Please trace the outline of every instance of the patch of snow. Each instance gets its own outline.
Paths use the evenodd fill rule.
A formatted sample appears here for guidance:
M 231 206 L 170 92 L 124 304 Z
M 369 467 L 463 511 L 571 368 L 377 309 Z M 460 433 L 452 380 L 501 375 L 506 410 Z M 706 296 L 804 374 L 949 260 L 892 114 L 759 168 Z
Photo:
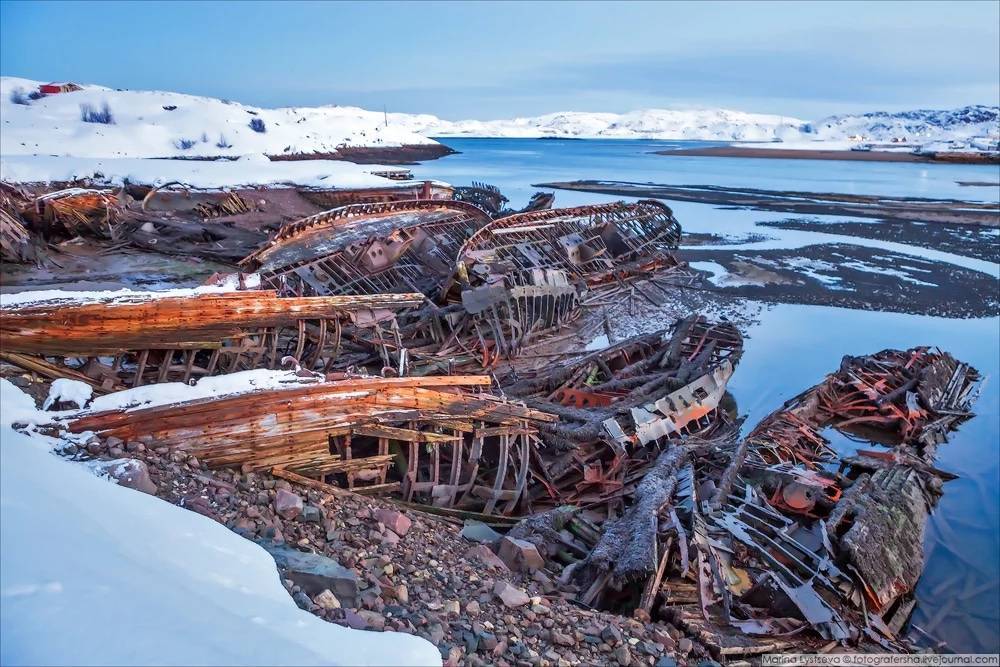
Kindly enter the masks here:
M 905 271 L 884 266 L 878 266 L 859 260 L 846 261 L 841 262 L 841 266 L 863 272 L 884 275 L 894 276 L 907 283 L 923 286 L 936 287 L 940 287 L 937 284 L 920 280 L 915 278 Z
M 53 381 L 50 387 L 48 396 L 43 405 L 41 410 L 47 410 L 58 401 L 62 401 L 75 403 L 78 408 L 84 408 L 93 395 L 93 389 L 90 385 L 78 380 L 74 380 L 65 378 L 58 378 Z
M 188 297 L 206 294 L 230 292 L 238 288 L 238 281 L 235 277 L 231 279 L 225 278 L 217 285 L 205 285 L 193 288 L 177 288 L 159 291 L 139 290 L 124 288 L 118 290 L 90 291 L 45 290 L 20 292 L 11 294 L 0 294 L 0 309 L 55 305 L 79 305 L 102 302 L 112 304 L 137 303 L 157 299 L 172 297 Z M 255 284 L 259 285 L 259 275 Z
M 95 398 L 90 407 L 91 412 L 133 409 L 167 405 L 183 402 L 265 390 L 298 388 L 304 384 L 317 382 L 321 379 L 303 378 L 296 375 L 295 371 L 281 371 L 265 369 L 257 369 L 228 374 L 201 378 L 191 385 L 179 382 L 151 384 L 111 393 Z
M 0 425 L 9 426 L 15 423 L 29 425 L 46 424 L 52 422 L 55 414 L 42 412 L 37 407 L 33 398 L 24 392 L 7 379 L 3 378 L 0 382 Z
M 610 346 L 610 342 L 607 334 L 600 334 L 594 338 L 584 347 L 584 351 L 596 351 L 604 349 Z
M 96 185 L 120 186 L 125 183 L 157 186 L 176 181 L 195 189 L 211 190 L 255 186 L 290 187 L 295 186 L 325 189 L 413 187 L 413 182 L 391 180 L 370 172 L 393 168 L 375 165 L 357 165 L 350 162 L 331 160 L 272 161 L 268 160 L 202 161 L 168 159 L 156 160 L 132 158 L 71 157 L 43 155 L 4 155 L 0 159 L 0 178 L 6 182 L 27 183 L 60 182 L 86 179 Z
M 251 153 L 273 155 L 305 153 L 331 153 L 342 147 L 391 147 L 437 143 L 397 123 L 386 124 L 383 113 L 345 106 L 333 106 L 265 109 L 217 99 L 169 92 L 119 90 L 88 84 L 80 91 L 50 95 L 21 106 L 10 101 L 11 91 L 21 87 L 26 93 L 37 89 L 41 82 L 11 77 L 0 77 L 0 116 L 3 120 L 0 135 L 0 152 L 4 155 L 66 155 L 84 157 L 236 157 Z M 81 104 L 100 109 L 107 104 L 115 121 L 112 125 L 81 121 Z M 263 122 L 263 133 L 250 127 L 251 120 Z
M 732 274 L 722 265 L 713 261 L 697 261 L 687 263 L 691 268 L 709 273 L 708 280 L 714 285 L 720 287 L 735 287 L 759 284 L 752 281 L 744 280 Z
M 281 584 L 274 560 L 260 547 L 210 519 L 155 498 L 93 477 L 84 467 L 59 458 L 48 451 L 59 442 L 41 435 L 20 433 L 5 425 L 0 428 L 0 536 L 5 547 L 0 572 L 0 633 L 0 663 L 7 665 L 145 665 L 441 665 L 439 650 L 424 639 L 400 633 L 359 631 L 328 623 L 297 607 Z

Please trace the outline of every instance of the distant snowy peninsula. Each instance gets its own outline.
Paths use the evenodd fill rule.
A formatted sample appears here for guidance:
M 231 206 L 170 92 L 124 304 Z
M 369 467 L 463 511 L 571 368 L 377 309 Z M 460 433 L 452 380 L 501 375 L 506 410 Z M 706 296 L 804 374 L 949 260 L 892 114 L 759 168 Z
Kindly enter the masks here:
M 0 77 L 0 110 L 3 116 L 0 151 L 4 156 L 25 155 L 119 158 L 235 158 L 246 154 L 267 155 L 271 160 L 327 158 L 364 162 L 397 162 L 433 158 L 451 151 L 430 137 L 596 138 L 683 140 L 757 143 L 763 146 L 802 147 L 842 150 L 870 147 L 912 150 L 920 148 L 995 151 L 1000 133 L 1000 107 L 976 105 L 949 110 L 924 110 L 835 115 L 814 121 L 785 116 L 716 109 L 671 110 L 651 109 L 623 113 L 564 112 L 503 120 L 445 120 L 433 115 L 376 112 L 350 106 L 292 107 L 269 109 L 218 99 L 170 92 L 118 90 L 96 85 L 52 84 L 11 77 Z

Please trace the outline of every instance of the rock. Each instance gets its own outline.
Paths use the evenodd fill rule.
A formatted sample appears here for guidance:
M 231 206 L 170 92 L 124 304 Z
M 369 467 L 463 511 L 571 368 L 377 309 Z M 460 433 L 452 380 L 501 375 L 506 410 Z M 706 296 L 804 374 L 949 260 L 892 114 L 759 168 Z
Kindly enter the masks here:
M 477 560 L 490 569 L 506 572 L 508 568 L 505 563 L 485 545 L 479 544 L 472 547 L 465 553 L 465 557 L 471 560 Z
M 120 458 L 106 461 L 92 461 L 87 464 L 90 469 L 100 476 L 105 476 L 113 480 L 119 485 L 152 495 L 156 495 L 157 487 L 150 478 L 148 469 L 145 462 L 134 459 Z
M 322 513 L 320 509 L 312 505 L 307 505 L 302 509 L 299 520 L 308 523 L 320 523 L 322 520 Z
M 354 629 L 362 630 L 367 629 L 368 625 L 364 618 L 357 613 L 347 608 L 344 612 L 344 620 L 348 626 Z
M 467 540 L 474 542 L 490 544 L 500 540 L 502 536 L 484 523 L 472 520 L 467 520 L 459 535 Z
M 679 654 L 683 656 L 687 656 L 693 648 L 693 643 L 689 638 L 685 637 L 679 641 L 677 646 Z
M 662 646 L 665 651 L 672 653 L 676 647 L 676 643 L 667 632 L 655 628 L 652 632 L 652 637 L 655 642 Z
M 576 642 L 572 637 L 556 630 L 551 630 L 551 641 L 556 644 L 562 646 L 575 646 Z
M 333 593 L 328 589 L 324 589 L 321 593 L 314 597 L 313 600 L 317 605 L 325 609 L 334 609 L 341 608 L 341 603 Z
M 616 627 L 612 625 L 608 625 L 603 628 L 600 635 L 602 640 L 610 644 L 615 644 L 622 641 L 622 636 L 620 630 Z
M 522 590 L 504 581 L 497 581 L 493 589 L 494 594 L 501 599 L 504 604 L 509 607 L 519 607 L 527 605 L 531 598 Z
M 473 600 L 467 603 L 465 608 L 466 614 L 471 616 L 475 616 L 479 614 L 481 610 L 480 602 Z
M 412 521 L 404 514 L 395 510 L 383 509 L 379 509 L 375 514 L 376 519 L 399 536 L 404 537 L 412 525 Z
M 632 656 L 627 646 L 623 645 L 614 650 L 614 656 L 619 665 L 626 667 L 632 663 Z
M 673 656 L 667 655 L 662 657 L 655 663 L 655 667 L 677 667 L 677 661 Z
M 495 634 L 484 632 L 479 634 L 479 648 L 484 651 L 492 651 L 497 648 L 499 642 Z
M 357 575 L 334 560 L 318 554 L 300 552 L 292 548 L 265 541 L 258 541 L 271 555 L 283 573 L 283 577 L 291 580 L 310 596 L 316 596 L 328 588 L 344 606 L 356 608 L 359 588 Z
M 518 571 L 533 571 L 544 567 L 544 560 L 539 553 L 535 545 L 524 540 L 504 536 L 499 543 L 498 557 L 511 569 Z
M 284 519 L 293 519 L 299 516 L 303 509 L 304 505 L 303 500 L 300 496 L 285 489 L 278 489 L 274 503 L 275 512 Z
M 366 623 L 371 628 L 377 630 L 383 630 L 385 626 L 385 617 L 376 612 L 367 610 L 359 610 L 357 613 Z
M 457 616 L 460 612 L 460 603 L 456 600 L 452 600 L 445 602 L 443 609 L 444 613 Z
M 313 606 L 312 600 L 306 594 L 301 591 L 296 591 L 298 592 L 293 593 L 292 598 L 301 609 L 308 610 Z
M 90 442 L 86 445 L 86 449 L 89 454 L 96 456 L 101 454 L 105 450 L 105 446 L 101 442 L 97 441 L 92 441 L 94 442 Z

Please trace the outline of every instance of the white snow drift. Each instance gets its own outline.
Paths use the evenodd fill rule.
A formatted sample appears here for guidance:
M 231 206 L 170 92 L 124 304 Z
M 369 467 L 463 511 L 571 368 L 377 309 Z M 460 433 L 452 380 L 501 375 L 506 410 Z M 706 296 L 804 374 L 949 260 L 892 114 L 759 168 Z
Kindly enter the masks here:
M 61 441 L 12 429 L 11 422 L 46 421 L 46 415 L 35 410 L 32 400 L 6 380 L 0 380 L 2 419 L 0 426 L 0 534 L 4 546 L 0 571 L 0 663 L 7 665 L 43 664 L 52 665 L 280 665 L 441 665 L 440 653 L 426 640 L 405 634 L 356 631 L 329 623 L 297 608 L 280 582 L 274 560 L 260 547 L 207 518 L 94 476 L 86 467 L 58 458 L 48 450 Z

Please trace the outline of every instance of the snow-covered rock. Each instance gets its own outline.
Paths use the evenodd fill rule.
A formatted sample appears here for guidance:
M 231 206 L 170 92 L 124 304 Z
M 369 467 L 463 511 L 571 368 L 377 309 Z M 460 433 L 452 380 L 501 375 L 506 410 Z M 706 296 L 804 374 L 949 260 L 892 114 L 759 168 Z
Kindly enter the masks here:
M 13 77 L 0 77 L 0 152 L 4 155 L 50 155 L 86 157 L 193 157 L 218 156 L 237 157 L 247 154 L 283 155 L 301 153 L 331 153 L 342 147 L 393 147 L 437 143 L 402 126 L 385 123 L 384 114 L 355 107 L 335 106 L 266 109 L 218 99 L 170 92 L 119 90 L 88 84 L 79 91 L 53 94 L 32 101 L 22 96 L 37 90 L 41 82 Z M 106 105 L 114 121 L 110 124 L 82 121 L 81 104 L 99 111 Z M 252 121 L 264 131 L 254 131 Z

